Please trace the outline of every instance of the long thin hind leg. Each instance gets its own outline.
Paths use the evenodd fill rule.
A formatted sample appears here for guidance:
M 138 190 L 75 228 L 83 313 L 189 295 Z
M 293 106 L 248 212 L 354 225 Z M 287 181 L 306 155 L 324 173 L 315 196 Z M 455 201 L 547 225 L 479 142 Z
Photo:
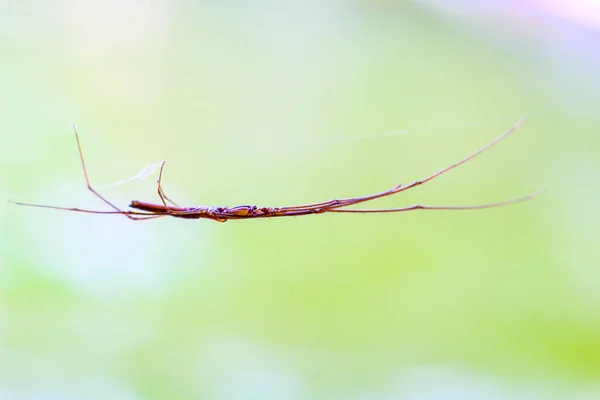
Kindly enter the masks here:
M 125 211 L 121 209 L 117 206 L 104 197 L 92 187 L 89 178 L 80 142 L 77 126 L 73 123 L 73 128 L 75 133 L 78 150 L 86 182 L 87 187 L 91 192 L 105 203 L 115 210 L 121 213 L 131 220 L 150 219 L 147 217 L 137 217 L 130 215 Z

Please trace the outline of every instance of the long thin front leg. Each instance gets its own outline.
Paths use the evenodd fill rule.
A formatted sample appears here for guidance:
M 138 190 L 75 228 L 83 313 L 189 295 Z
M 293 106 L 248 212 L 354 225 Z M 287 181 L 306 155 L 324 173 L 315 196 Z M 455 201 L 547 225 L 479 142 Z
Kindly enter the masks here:
M 143 220 L 159 218 L 166 216 L 168 214 L 155 214 L 142 212 L 132 211 L 102 211 L 96 210 L 82 209 L 74 207 L 65 207 L 46 205 L 13 201 L 11 200 L 7 200 L 12 203 L 23 206 L 32 207 L 60 210 L 93 214 L 97 214 L 110 215 L 119 214 L 129 216 L 136 216 L 132 218 L 135 220 Z
M 132 220 L 145 219 L 149 218 L 140 217 L 135 217 L 129 214 L 125 211 L 121 209 L 117 206 L 104 197 L 92 187 L 88 175 L 87 169 L 82 150 L 78 133 L 77 126 L 73 123 L 73 128 L 75 133 L 78 150 L 86 182 L 87 188 L 96 196 L 112 208 Z
M 164 191 L 162 187 L 162 175 L 165 163 L 167 162 L 163 161 L 161 164 L 160 172 L 159 174 L 159 178 L 157 181 L 158 186 L 157 190 L 160 197 L 164 205 L 168 208 L 167 203 L 166 205 L 165 200 L 167 201 L 176 207 L 180 207 L 180 206 L 168 197 Z
M 157 180 L 157 192 L 162 202 L 165 207 L 167 213 L 170 214 L 172 213 L 167 203 L 167 201 L 168 201 L 176 206 L 178 206 L 170 200 L 165 194 L 162 188 L 162 178 L 164 167 L 166 162 L 164 160 L 161 164 L 160 170 L 159 172 L 159 176 Z
M 180 205 L 176 203 L 171 199 L 169 198 L 161 187 L 161 191 L 166 201 L 167 201 L 173 205 L 177 207 L 181 207 Z

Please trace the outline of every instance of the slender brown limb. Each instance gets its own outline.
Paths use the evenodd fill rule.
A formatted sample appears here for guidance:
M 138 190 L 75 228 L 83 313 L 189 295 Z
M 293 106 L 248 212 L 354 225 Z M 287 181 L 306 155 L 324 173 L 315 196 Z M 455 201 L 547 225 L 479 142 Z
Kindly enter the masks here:
M 132 219 L 137 220 L 153 219 L 166 216 L 166 214 L 158 214 L 142 212 L 132 211 L 105 211 L 76 208 L 63 207 L 47 205 L 36 204 L 20 202 L 14 201 L 9 199 L 8 201 L 14 204 L 31 207 L 43 208 L 60 210 L 78 212 L 88 213 L 95 214 L 117 214 L 129 216 L 137 216 Z
M 388 213 L 410 211 L 419 209 L 426 210 L 473 210 L 493 208 L 506 206 L 508 205 L 520 203 L 534 198 L 546 192 L 545 190 L 541 190 L 526 196 L 499 202 L 467 206 L 432 206 L 416 204 L 408 207 L 383 209 L 334 209 L 328 210 L 328 212 L 349 213 Z
M 144 218 L 136 217 L 121 209 L 103 196 L 93 188 L 90 182 L 85 161 L 83 154 L 77 127 L 75 124 L 73 124 L 78 150 L 83 171 L 87 187 L 91 192 L 105 203 L 115 210 L 119 213 L 123 215 L 132 220 L 146 219 L 148 218 Z
M 340 208 L 396 194 L 428 182 L 444 174 L 469 161 L 484 152 L 493 147 L 506 138 L 511 134 L 526 121 L 528 117 L 526 115 L 508 130 L 491 142 L 466 157 L 435 173 L 423 179 L 418 180 L 404 186 L 399 184 L 391 189 L 371 195 L 361 197 L 344 199 L 340 200 L 336 199 L 324 202 L 307 205 L 293 206 L 282 207 L 288 211 L 314 209 L 326 209 L 331 212 L 335 208 Z
M 130 207 L 139 211 L 124 211 L 108 200 L 93 188 L 90 182 L 78 134 L 77 127 L 73 125 L 84 175 L 88 189 L 116 211 L 102 211 L 14 202 L 20 205 L 96 214 L 121 214 L 132 220 L 140 220 L 160 218 L 166 216 L 188 219 L 209 219 L 221 222 L 233 219 L 267 218 L 316 214 L 331 212 L 344 213 L 385 213 L 402 212 L 416 210 L 472 210 L 499 207 L 522 202 L 540 195 L 543 191 L 537 192 L 530 195 L 506 201 L 470 206 L 430 206 L 417 204 L 408 207 L 375 209 L 347 209 L 346 207 L 397 194 L 428 182 L 446 173 L 467 162 L 496 145 L 507 137 L 526 121 L 526 116 L 507 131 L 491 142 L 468 156 L 422 179 L 414 181 L 406 186 L 399 184 L 385 191 L 366 196 L 342 199 L 336 199 L 312 204 L 280 207 L 259 207 L 252 205 L 243 205 L 232 207 L 204 206 L 190 207 L 182 207 L 173 202 L 165 193 L 162 187 L 162 180 L 165 162 L 161 164 L 157 185 L 157 192 L 163 204 L 156 204 L 134 200 L 130 203 Z
M 166 202 L 166 197 L 163 192 L 161 185 L 162 178 L 165 162 L 164 160 L 161 164 L 160 170 L 159 172 L 159 176 L 157 180 L 157 192 L 167 212 L 168 214 L 169 212 L 169 207 Z
M 161 186 L 161 192 L 166 201 L 170 203 L 174 206 L 177 207 L 181 207 L 181 206 L 168 197 L 164 191 L 164 190 Z
M 93 188 L 90 182 L 78 132 L 77 126 L 74 123 L 72 126 L 74 131 L 79 155 L 87 188 L 98 198 L 115 210 L 116 211 L 104 211 L 75 208 L 54 206 L 19 202 L 8 200 L 11 202 L 18 205 L 33 207 L 79 212 L 95 214 L 118 214 L 123 215 L 131 220 L 143 220 L 161 218 L 167 214 L 140 212 L 136 211 L 126 211 L 121 209 L 103 196 Z
M 166 161 L 162 161 L 159 173 L 159 176 L 157 180 L 157 191 L 159 196 L 167 211 L 169 210 L 169 206 L 165 203 L 170 202 L 173 206 L 181 208 L 180 207 L 180 206 L 169 198 L 165 193 L 163 188 L 162 187 L 162 178 L 164 167 L 166 163 Z

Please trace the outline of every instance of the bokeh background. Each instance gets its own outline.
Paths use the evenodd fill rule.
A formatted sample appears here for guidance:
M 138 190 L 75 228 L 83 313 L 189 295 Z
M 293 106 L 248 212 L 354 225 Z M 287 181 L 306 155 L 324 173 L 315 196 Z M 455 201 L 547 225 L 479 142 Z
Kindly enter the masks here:
M 600 7 L 593 1 L 244 1 L 214 2 L 150 0 L 92 2 L 75 0 L 18 2 L 0 1 L 0 204 L 0 398 L 11 399 L 591 399 L 600 398 L 600 187 Z M 466 205 L 508 199 L 546 188 L 546 195 L 526 203 L 493 210 L 369 215 L 340 214 L 224 223 L 167 219 L 134 223 L 122 217 L 81 214 L 14 206 L 5 199 L 102 209 L 106 207 L 86 190 L 70 124 L 78 123 L 91 178 L 110 199 L 125 207 L 131 199 L 157 201 L 155 175 L 131 180 L 145 166 L 167 159 L 164 181 L 167 192 L 182 205 L 300 204 L 368 194 L 426 176 L 489 142 L 527 113 L 531 119 L 500 146 L 434 182 L 394 198 L 383 199 L 370 206 L 392 207 L 416 203 Z

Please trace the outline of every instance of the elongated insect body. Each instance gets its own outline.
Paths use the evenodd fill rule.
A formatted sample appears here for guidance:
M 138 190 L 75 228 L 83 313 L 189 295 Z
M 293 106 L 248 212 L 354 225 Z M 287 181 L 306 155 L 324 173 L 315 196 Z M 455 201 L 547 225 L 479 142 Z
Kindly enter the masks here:
M 255 205 L 241 205 L 232 207 L 222 206 L 207 206 L 181 207 L 167 197 L 162 187 L 162 179 L 165 163 L 161 163 L 157 186 L 157 192 L 161 202 L 158 204 L 135 200 L 131 201 L 129 206 L 132 210 L 122 210 L 95 190 L 90 182 L 81 146 L 77 126 L 73 125 L 79 154 L 86 183 L 89 190 L 96 196 L 113 209 L 113 211 L 104 211 L 16 202 L 12 202 L 19 205 L 54 209 L 95 214 L 112 214 L 123 215 L 132 220 L 142 220 L 159 218 L 167 216 L 186 219 L 208 219 L 220 222 L 225 222 L 229 220 L 284 217 L 328 213 L 392 213 L 419 210 L 473 210 L 500 207 L 525 201 L 534 198 L 544 191 L 539 191 L 529 195 L 510 200 L 492 203 L 468 206 L 431 206 L 419 204 L 400 208 L 366 209 L 348 209 L 347 207 L 400 193 L 426 183 L 467 162 L 494 146 L 507 137 L 526 121 L 526 116 L 507 131 L 491 142 L 463 159 L 448 166 L 423 179 L 418 180 L 406 185 L 399 184 L 388 190 L 370 195 L 360 197 L 332 200 L 319 203 L 295 206 L 271 207 L 259 207 Z

